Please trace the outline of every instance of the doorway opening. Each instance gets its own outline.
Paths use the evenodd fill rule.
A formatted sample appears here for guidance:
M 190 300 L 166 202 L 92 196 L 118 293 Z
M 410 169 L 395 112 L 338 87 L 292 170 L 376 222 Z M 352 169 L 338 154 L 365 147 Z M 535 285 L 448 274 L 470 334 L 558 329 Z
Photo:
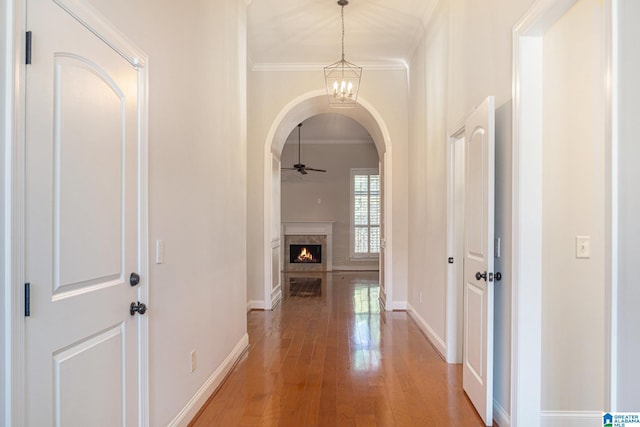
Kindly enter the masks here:
M 463 327 L 463 308 L 464 234 L 465 190 L 465 148 L 464 127 L 458 129 L 449 137 L 447 154 L 448 158 L 447 188 L 448 196 L 447 217 L 448 265 L 447 280 L 446 339 L 447 345 L 445 358 L 448 363 L 462 363 Z
M 319 90 L 302 95 L 290 102 L 275 119 L 265 141 L 264 160 L 264 291 L 263 309 L 270 310 L 278 304 L 283 295 L 280 273 L 283 262 L 281 214 L 281 158 L 284 144 L 292 130 L 306 119 L 319 114 L 333 112 L 326 101 L 326 94 Z M 378 112 L 363 98 L 359 98 L 358 105 L 353 109 L 341 111 L 340 115 L 346 116 L 356 121 L 368 132 L 375 146 L 378 155 L 382 198 L 381 202 L 380 247 L 379 264 L 380 302 L 389 310 L 404 308 L 401 303 L 395 304 L 393 297 L 392 276 L 393 272 L 392 231 L 391 207 L 393 203 L 391 165 L 392 158 L 389 132 L 384 121 Z

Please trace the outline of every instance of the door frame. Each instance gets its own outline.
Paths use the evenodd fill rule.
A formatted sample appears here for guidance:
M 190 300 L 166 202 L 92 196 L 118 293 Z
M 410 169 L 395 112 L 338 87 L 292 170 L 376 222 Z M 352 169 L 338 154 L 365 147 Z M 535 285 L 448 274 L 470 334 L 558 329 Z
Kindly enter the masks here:
M 465 129 L 464 124 L 449 132 L 447 143 L 447 255 L 455 260 L 447 265 L 446 316 L 446 352 L 445 356 L 447 363 L 462 363 L 463 351 L 463 282 L 464 242 L 460 245 L 460 239 L 464 237 L 464 220 L 461 225 L 456 219 L 456 212 L 461 208 L 455 204 L 459 198 L 456 190 L 457 174 L 459 170 L 465 171 L 465 163 L 460 163 L 456 153 L 456 145 L 465 142 Z
M 513 28 L 512 85 L 513 116 L 512 235 L 512 302 L 511 399 L 510 417 L 512 425 L 539 425 L 541 415 L 541 351 L 541 323 L 542 297 L 541 293 L 542 243 L 541 239 L 542 223 L 542 84 L 543 70 L 542 45 L 544 32 L 559 20 L 579 0 L 537 0 Z M 607 86 L 605 127 L 606 165 L 605 179 L 610 195 L 604 202 L 607 215 L 605 226 L 608 236 L 605 245 L 606 272 L 605 295 L 605 342 L 601 344 L 603 349 L 611 349 L 606 359 L 605 398 L 604 406 L 615 410 L 614 383 L 616 340 L 612 315 L 614 311 L 612 295 L 617 289 L 615 273 L 616 254 L 611 245 L 617 238 L 614 220 L 617 216 L 616 205 L 612 200 L 617 190 L 617 183 L 614 178 L 615 165 L 615 132 L 612 111 L 611 79 L 615 78 L 612 73 L 612 8 L 617 0 L 605 0 L 604 5 L 605 14 L 606 54 L 605 75 L 609 80 L 602 83 Z
M 4 418 L 0 422 L 6 425 L 23 425 L 25 420 L 25 318 L 23 314 L 25 271 L 25 165 L 25 78 L 26 66 L 24 62 L 27 0 L 7 0 L 6 33 L 0 36 L 7 49 L 4 59 L 7 65 L 2 83 L 6 89 L 6 102 L 0 109 L 6 124 L 6 129 L 2 139 L 2 148 L 4 152 L 4 186 L 3 190 L 4 206 L 2 227 L 6 238 L 2 249 L 4 266 L 3 288 L 5 307 L 3 320 L 5 337 L 4 358 Z M 138 291 L 138 299 L 149 301 L 148 225 L 148 56 L 131 42 L 94 8 L 82 0 L 52 0 L 130 63 L 138 72 L 138 188 L 139 199 L 138 214 L 138 266 L 142 279 Z M 140 336 L 138 344 L 138 386 L 139 426 L 149 426 L 149 385 L 148 316 L 137 316 Z

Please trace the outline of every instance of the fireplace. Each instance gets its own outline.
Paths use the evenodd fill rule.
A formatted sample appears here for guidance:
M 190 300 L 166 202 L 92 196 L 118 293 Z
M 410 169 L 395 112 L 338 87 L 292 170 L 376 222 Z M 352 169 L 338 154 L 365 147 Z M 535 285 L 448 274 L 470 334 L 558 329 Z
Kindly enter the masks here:
M 289 244 L 289 251 L 290 255 L 289 259 L 291 264 L 300 263 L 305 263 L 318 264 L 322 263 L 322 244 Z
M 282 263 L 280 268 L 285 272 L 313 272 L 332 271 L 332 235 L 333 221 L 288 221 L 282 223 L 282 233 L 283 239 L 281 259 Z M 306 254 L 298 261 L 298 256 L 300 255 L 303 248 L 306 248 Z

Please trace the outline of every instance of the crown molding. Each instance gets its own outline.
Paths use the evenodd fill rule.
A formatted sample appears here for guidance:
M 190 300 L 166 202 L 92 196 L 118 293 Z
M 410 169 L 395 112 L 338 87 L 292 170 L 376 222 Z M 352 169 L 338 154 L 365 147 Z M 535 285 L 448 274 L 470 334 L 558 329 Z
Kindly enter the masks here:
M 249 59 L 248 61 L 250 71 L 263 72 L 282 72 L 289 71 L 293 72 L 316 71 L 321 71 L 329 64 L 311 63 L 255 63 Z M 366 71 L 372 70 L 377 71 L 405 71 L 408 69 L 407 64 L 402 58 L 398 60 L 383 62 L 373 62 L 357 63 L 361 67 Z
M 373 139 L 305 139 L 300 142 L 302 146 L 303 145 L 336 145 L 359 144 L 374 144 Z M 285 143 L 285 145 L 297 145 L 299 140 L 295 139 L 288 139 Z

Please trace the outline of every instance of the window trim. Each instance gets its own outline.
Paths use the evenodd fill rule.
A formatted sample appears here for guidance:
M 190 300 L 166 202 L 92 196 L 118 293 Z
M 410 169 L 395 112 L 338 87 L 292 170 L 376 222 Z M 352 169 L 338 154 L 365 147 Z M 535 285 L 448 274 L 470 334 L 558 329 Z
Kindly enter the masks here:
M 350 245 L 350 257 L 351 261 L 371 261 L 379 259 L 380 253 L 355 253 L 355 231 L 356 227 L 354 219 L 355 210 L 354 177 L 356 175 L 375 175 L 380 176 L 379 169 L 377 168 L 351 168 L 350 171 Z M 381 230 L 382 217 L 380 220 L 380 224 L 374 226 L 370 225 L 365 226 L 369 228 L 376 227 Z M 380 217 L 382 216 L 382 198 L 380 194 Z M 380 187 L 380 193 L 383 192 Z M 380 186 L 382 186 L 382 182 L 380 182 Z

